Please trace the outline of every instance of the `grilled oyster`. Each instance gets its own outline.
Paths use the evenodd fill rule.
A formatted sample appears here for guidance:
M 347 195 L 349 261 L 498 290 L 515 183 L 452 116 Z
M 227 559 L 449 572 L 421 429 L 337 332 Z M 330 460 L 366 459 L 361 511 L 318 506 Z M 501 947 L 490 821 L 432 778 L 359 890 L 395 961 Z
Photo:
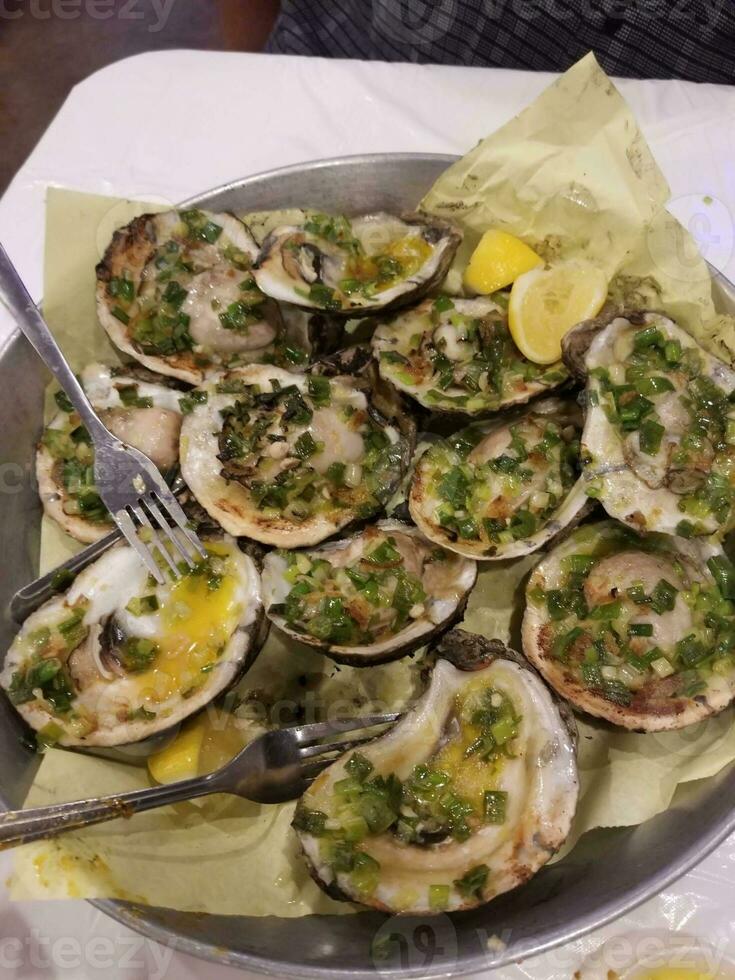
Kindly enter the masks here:
M 735 659 L 732 652 L 735 633 L 735 570 L 720 549 L 710 543 L 657 534 L 639 535 L 611 520 L 579 528 L 540 562 L 530 577 L 522 631 L 524 652 L 555 690 L 582 710 L 631 730 L 656 731 L 681 728 L 724 709 L 735 698 Z
M 356 519 L 366 519 L 378 512 L 389 498 L 407 468 L 412 447 L 405 438 L 375 410 L 367 396 L 349 378 L 291 374 L 276 367 L 251 366 L 238 369 L 210 381 L 189 396 L 198 402 L 192 412 L 185 417 L 180 442 L 182 475 L 200 504 L 231 534 L 244 535 L 262 543 L 292 548 L 317 544 Z
M 269 297 L 308 309 L 325 310 L 335 315 L 352 316 L 374 311 L 398 308 L 419 299 L 444 278 L 461 239 L 461 231 L 444 221 L 427 215 L 409 213 L 399 217 L 381 212 L 353 218 L 320 214 L 311 214 L 303 224 L 277 227 L 266 237 L 253 270 L 258 287 Z
M 686 332 L 660 313 L 639 311 L 583 323 L 564 338 L 565 360 L 578 371 L 583 366 L 587 376 L 587 415 L 582 440 L 581 460 L 587 493 L 599 499 L 609 515 L 637 529 L 689 536 L 725 533 L 735 526 L 735 407 L 731 402 L 735 388 L 735 372 L 700 347 Z
M 97 270 L 97 307 L 99 320 L 115 345 L 151 369 L 193 384 L 201 382 L 207 374 L 224 366 L 268 360 L 295 367 L 304 366 L 309 353 L 304 348 L 309 327 L 302 316 L 294 316 L 263 295 L 257 287 L 250 268 L 259 250 L 247 227 L 234 216 L 192 209 L 143 215 L 116 232 Z
M 548 398 L 534 404 L 513 420 L 477 422 L 428 448 L 416 465 L 409 496 L 410 515 L 426 537 L 458 553 L 481 560 L 506 559 L 533 552 L 583 517 L 589 506 L 578 475 L 579 436 L 582 422 L 581 413 L 575 401 Z
M 91 543 L 104 536 L 113 526 L 94 484 L 94 451 L 89 435 L 63 392 L 59 392 L 56 397 L 60 410 L 45 429 L 36 454 L 36 472 L 44 512 L 79 542 Z M 82 385 L 104 424 L 119 438 L 144 452 L 164 472 L 177 465 L 182 400 L 186 406 L 185 392 L 153 381 L 143 380 L 125 370 L 93 362 L 81 371 Z
M 139 741 L 180 721 L 200 709 L 233 682 L 251 662 L 263 637 L 260 577 L 251 559 L 241 552 L 232 538 L 206 541 L 207 557 L 173 584 L 153 585 L 135 550 L 125 546 L 115 547 L 80 573 L 66 593 L 53 598 L 27 619 L 7 654 L 0 682 L 20 714 L 45 742 L 65 745 L 110 746 Z
M 265 557 L 263 572 L 263 593 L 267 615 L 277 627 L 299 640 L 322 649 L 334 660 L 356 666 L 367 666 L 403 657 L 426 643 L 439 631 L 448 627 L 461 615 L 477 575 L 476 563 L 459 557 L 427 541 L 414 527 L 395 521 L 381 521 L 348 538 L 326 544 L 311 552 L 272 552 Z
M 382 376 L 431 410 L 472 415 L 481 415 L 524 402 L 543 392 L 560 385 L 568 379 L 568 371 L 561 362 L 546 366 L 535 365 L 524 357 L 515 345 L 508 330 L 507 317 L 502 307 L 488 298 L 462 299 L 440 294 L 378 326 L 373 335 L 373 348 Z
M 432 913 L 473 908 L 529 879 L 560 847 L 569 832 L 577 801 L 576 730 L 537 675 L 519 656 L 496 642 L 453 629 L 440 644 L 441 659 L 437 661 L 428 691 L 391 731 L 355 752 L 347 752 L 317 777 L 298 805 L 293 822 L 314 878 L 334 897 L 349 899 L 387 912 Z

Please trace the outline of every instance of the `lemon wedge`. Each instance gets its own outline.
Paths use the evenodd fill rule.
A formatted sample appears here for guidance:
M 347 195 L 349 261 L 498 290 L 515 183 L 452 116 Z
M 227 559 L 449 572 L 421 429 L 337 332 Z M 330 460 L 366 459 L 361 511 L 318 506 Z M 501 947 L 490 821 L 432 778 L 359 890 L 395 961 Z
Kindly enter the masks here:
M 517 237 L 498 229 L 490 229 L 484 233 L 473 253 L 464 274 L 464 282 L 467 288 L 478 294 L 486 295 L 508 286 L 520 276 L 542 263 L 542 259 L 527 245 Z
M 569 329 L 581 321 L 596 316 L 604 304 L 607 296 L 608 281 L 604 272 L 589 262 L 582 260 L 570 260 L 545 268 L 534 268 L 517 278 L 511 290 L 508 311 L 510 333 L 519 350 L 531 361 L 538 364 L 550 364 L 561 359 L 561 339 Z
M 150 756 L 147 763 L 150 774 L 157 783 L 164 784 L 197 776 L 199 771 L 199 760 L 205 733 L 206 722 L 203 717 L 181 729 L 173 742 L 161 751 Z

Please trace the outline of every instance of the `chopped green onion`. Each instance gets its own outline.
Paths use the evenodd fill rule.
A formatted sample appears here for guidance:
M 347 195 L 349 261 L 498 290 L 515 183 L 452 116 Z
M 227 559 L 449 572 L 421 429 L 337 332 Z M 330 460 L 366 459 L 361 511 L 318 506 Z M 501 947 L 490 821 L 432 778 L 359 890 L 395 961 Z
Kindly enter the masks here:
M 159 609 L 159 602 L 155 594 L 139 597 L 133 597 L 128 603 L 125 608 L 134 616 L 140 616 L 154 612 Z
M 130 323 L 130 317 L 122 308 L 118 306 L 114 306 L 110 311 L 113 316 L 126 326 Z
M 481 898 L 489 873 L 488 865 L 482 864 L 471 868 L 462 878 L 457 879 L 453 882 L 458 891 L 465 897 L 470 898 Z
M 73 412 L 74 408 L 68 396 L 62 389 L 54 393 L 55 402 L 60 410 L 69 413 Z
M 716 582 L 720 592 L 724 598 L 735 601 L 735 566 L 725 555 L 711 557 L 707 562 L 707 566 Z
M 432 910 L 439 911 L 446 909 L 449 903 L 451 889 L 449 885 L 440 885 L 436 884 L 429 886 L 429 905 Z
M 645 637 L 649 637 L 653 635 L 653 625 L 650 623 L 631 623 L 628 627 L 628 636 Z
M 610 620 L 618 618 L 622 611 L 622 604 L 621 600 L 616 600 L 594 607 L 589 613 L 589 618 L 596 620 Z
M 643 421 L 639 431 L 639 443 L 641 452 L 651 455 L 655 455 L 659 452 L 663 436 L 665 432 L 664 426 L 651 419 Z
M 503 824 L 506 820 L 508 795 L 507 791 L 489 790 L 484 792 L 483 801 L 483 809 L 485 821 L 492 824 Z
M 670 611 L 674 609 L 677 594 L 678 590 L 665 579 L 661 579 L 655 587 L 651 595 L 650 602 L 652 609 L 659 615 L 666 611 Z

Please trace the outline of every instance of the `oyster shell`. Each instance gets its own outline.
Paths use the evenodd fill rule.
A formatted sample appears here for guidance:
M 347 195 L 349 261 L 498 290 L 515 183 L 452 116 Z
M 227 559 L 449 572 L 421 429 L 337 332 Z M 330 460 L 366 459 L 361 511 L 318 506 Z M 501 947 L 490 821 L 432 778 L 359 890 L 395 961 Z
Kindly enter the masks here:
M 408 213 L 400 217 L 381 212 L 352 218 L 319 214 L 310 215 L 303 224 L 281 226 L 270 232 L 264 241 L 253 270 L 259 288 L 269 297 L 307 309 L 320 309 L 342 317 L 395 308 L 416 301 L 443 279 L 461 240 L 461 231 L 442 220 L 426 215 Z
M 735 624 L 735 570 L 718 547 L 700 539 L 691 540 L 659 534 L 639 535 L 622 525 L 609 520 L 579 528 L 540 561 L 529 579 L 522 631 L 524 653 L 556 691 L 581 710 L 628 729 L 648 732 L 682 728 L 725 709 L 735 697 L 735 660 L 731 654 Z
M 684 535 L 722 534 L 735 527 L 735 409 L 730 400 L 735 390 L 735 372 L 700 347 L 695 340 L 663 314 L 639 310 L 579 324 L 564 340 L 565 359 L 578 370 L 583 363 L 587 378 L 587 408 L 581 455 L 586 492 L 600 501 L 610 515 L 636 529 Z
M 292 548 L 317 544 L 357 519 L 364 520 L 377 513 L 393 493 L 408 465 L 413 444 L 376 410 L 365 392 L 349 378 L 292 374 L 275 367 L 250 365 L 212 379 L 189 397 L 198 399 L 193 411 L 184 418 L 180 447 L 182 476 L 199 502 L 229 533 L 246 536 L 262 543 Z
M 527 880 L 558 850 L 568 834 L 577 803 L 576 729 L 533 670 L 501 644 L 454 629 L 443 638 L 428 691 L 388 733 L 344 755 L 318 776 L 299 802 L 293 822 L 313 876 L 330 894 L 388 912 L 424 914 L 475 908 Z M 459 669 L 445 659 L 448 654 L 468 669 Z M 465 645 L 470 655 L 468 663 L 461 655 Z
M 64 407 L 49 421 L 37 449 L 36 470 L 39 492 L 45 513 L 78 541 L 91 543 L 106 535 L 113 525 L 94 485 L 94 450 L 88 435 L 62 392 L 57 400 Z M 182 401 L 186 397 L 184 392 L 162 384 L 160 377 L 153 381 L 140 378 L 127 370 L 93 362 L 81 371 L 81 381 L 87 395 L 106 426 L 119 438 L 145 453 L 164 473 L 177 465 Z
M 251 266 L 259 250 L 248 228 L 233 215 L 192 209 L 141 215 L 116 233 L 97 269 L 97 308 L 99 320 L 115 345 L 150 369 L 195 385 L 224 366 L 267 360 L 276 361 L 287 367 L 304 367 L 309 357 L 309 339 L 334 332 L 321 321 L 311 326 L 301 312 L 280 307 L 261 293 L 252 277 Z
M 422 532 L 431 540 L 458 553 L 481 560 L 502 560 L 533 552 L 583 518 L 590 507 L 578 475 L 578 451 L 582 417 L 575 401 L 550 398 L 537 402 L 514 418 L 477 422 L 428 448 L 416 465 L 409 496 L 410 514 Z
M 373 335 L 372 345 L 382 376 L 427 408 L 436 411 L 479 416 L 528 401 L 539 394 L 559 386 L 568 379 L 568 372 L 562 362 L 546 366 L 535 365 L 524 357 L 515 345 L 508 330 L 506 312 L 489 298 L 462 299 L 441 295 L 424 300 L 418 307 L 403 312 L 386 323 L 379 324 Z
M 355 666 L 368 666 L 403 657 L 426 643 L 440 631 L 449 627 L 461 614 L 478 575 L 476 563 L 433 545 L 415 528 L 397 521 L 380 521 L 343 540 L 332 541 L 308 552 L 271 552 L 264 558 L 263 591 L 267 616 L 280 629 L 304 643 L 321 648 L 332 659 Z
M 164 730 L 199 710 L 237 679 L 254 658 L 264 637 L 260 578 L 252 560 L 241 552 L 230 537 L 205 542 L 208 555 L 174 584 L 150 585 L 148 574 L 133 548 L 117 545 L 80 573 L 66 593 L 53 598 L 27 619 L 7 654 L 0 682 L 23 719 L 47 742 L 78 746 L 113 746 L 139 741 Z

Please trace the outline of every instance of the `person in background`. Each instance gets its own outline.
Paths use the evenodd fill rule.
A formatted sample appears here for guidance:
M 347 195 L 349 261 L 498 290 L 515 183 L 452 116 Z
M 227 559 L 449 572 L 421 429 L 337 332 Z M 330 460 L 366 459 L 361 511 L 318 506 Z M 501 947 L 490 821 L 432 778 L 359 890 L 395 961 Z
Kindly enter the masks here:
M 299 55 L 563 71 L 592 49 L 608 74 L 631 77 L 668 78 L 731 84 L 735 82 L 735 0 L 281 0 L 255 0 L 244 9 L 266 7 L 279 13 L 266 47 L 268 52 Z M 240 5 L 238 16 L 242 24 L 246 19 Z

